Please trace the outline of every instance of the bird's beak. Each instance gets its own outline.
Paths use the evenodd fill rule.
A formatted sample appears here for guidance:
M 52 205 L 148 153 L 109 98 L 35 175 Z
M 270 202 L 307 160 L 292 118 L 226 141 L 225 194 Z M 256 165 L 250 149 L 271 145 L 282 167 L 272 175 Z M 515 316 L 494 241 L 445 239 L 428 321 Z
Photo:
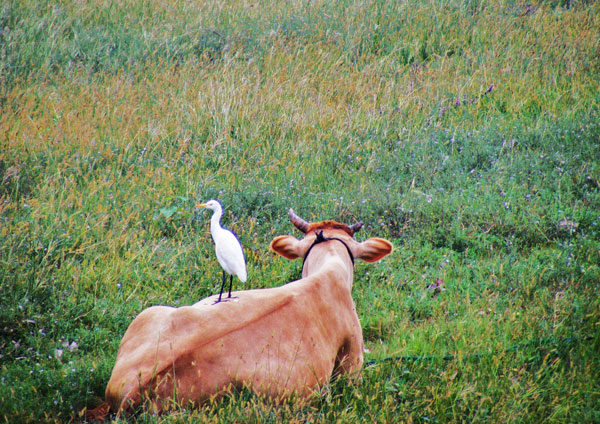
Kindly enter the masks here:
M 196 204 L 194 208 L 205 208 L 206 206 L 206 204 L 204 203 L 200 204 Z

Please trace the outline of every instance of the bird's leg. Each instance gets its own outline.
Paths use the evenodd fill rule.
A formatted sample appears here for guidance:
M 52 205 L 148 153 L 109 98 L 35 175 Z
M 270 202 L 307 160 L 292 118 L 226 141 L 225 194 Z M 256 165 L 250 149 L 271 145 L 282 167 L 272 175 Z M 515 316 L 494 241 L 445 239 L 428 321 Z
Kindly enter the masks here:
M 232 286 L 233 275 L 230 275 L 230 282 L 229 291 L 228 298 L 231 298 L 231 294 Z
M 216 303 L 222 302 L 221 301 L 222 293 L 225 286 L 226 280 L 226 274 L 224 270 L 223 269 L 222 276 L 222 283 L 219 295 L 219 297 Z

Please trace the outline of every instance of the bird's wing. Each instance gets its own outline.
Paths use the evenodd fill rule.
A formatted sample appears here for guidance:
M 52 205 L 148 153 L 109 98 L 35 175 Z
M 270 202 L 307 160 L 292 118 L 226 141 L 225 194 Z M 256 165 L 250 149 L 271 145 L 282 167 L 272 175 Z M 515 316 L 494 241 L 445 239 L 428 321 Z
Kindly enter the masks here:
M 215 244 L 217 258 L 220 264 L 228 273 L 237 275 L 241 281 L 245 282 L 247 277 L 245 260 L 241 244 L 235 235 L 231 232 L 227 230 L 223 230 L 219 235 L 219 237 Z

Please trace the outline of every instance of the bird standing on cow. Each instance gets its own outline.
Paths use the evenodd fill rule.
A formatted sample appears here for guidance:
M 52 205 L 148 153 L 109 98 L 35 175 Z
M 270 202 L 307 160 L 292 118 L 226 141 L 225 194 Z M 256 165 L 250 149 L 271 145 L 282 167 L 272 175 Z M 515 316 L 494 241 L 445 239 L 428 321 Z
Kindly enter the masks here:
M 226 272 L 230 277 L 230 281 L 228 298 L 231 298 L 233 275 L 236 275 L 245 284 L 247 277 L 246 264 L 241 244 L 235 234 L 220 225 L 220 221 L 222 214 L 222 208 L 219 202 L 215 200 L 209 200 L 208 202 L 196 205 L 195 208 L 207 208 L 212 210 L 213 214 L 211 218 L 210 229 L 213 240 L 215 244 L 215 252 L 219 263 L 223 269 L 222 278 L 222 283 L 218 299 L 215 303 L 221 302 L 223 290 L 226 282 Z
M 177 405 L 187 408 L 244 388 L 279 402 L 290 398 L 304 401 L 319 393 L 336 375 L 347 375 L 349 383 L 358 376 L 364 361 L 364 344 L 361 325 L 352 296 L 355 260 L 374 262 L 390 254 L 393 248 L 390 242 L 376 237 L 359 242 L 353 236 L 363 224 L 347 225 L 333 221 L 307 222 L 290 210 L 289 215 L 292 222 L 305 236 L 301 239 L 288 235 L 277 236 L 271 243 L 271 250 L 289 260 L 300 259 L 304 261 L 301 279 L 273 288 L 240 291 L 236 293 L 241 302 L 223 302 L 216 308 L 212 298 L 176 308 L 156 305 L 142 311 L 130 324 L 122 339 L 105 393 L 106 403 L 88 413 L 88 417 L 98 418 L 110 410 L 119 414 L 134 412 L 141 405 L 146 405 L 157 414 L 179 409 Z M 218 224 L 219 210 L 212 219 Z

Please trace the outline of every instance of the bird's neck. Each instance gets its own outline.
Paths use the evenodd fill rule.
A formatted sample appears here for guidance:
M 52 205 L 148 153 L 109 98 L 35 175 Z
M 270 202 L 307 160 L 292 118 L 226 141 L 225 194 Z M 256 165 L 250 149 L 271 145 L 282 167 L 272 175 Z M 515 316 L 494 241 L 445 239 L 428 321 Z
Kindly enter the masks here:
M 222 211 L 218 210 L 215 210 L 211 218 L 211 225 L 210 223 L 211 229 L 211 233 L 215 234 L 216 233 L 222 230 L 220 223 L 220 220 L 222 215 Z

